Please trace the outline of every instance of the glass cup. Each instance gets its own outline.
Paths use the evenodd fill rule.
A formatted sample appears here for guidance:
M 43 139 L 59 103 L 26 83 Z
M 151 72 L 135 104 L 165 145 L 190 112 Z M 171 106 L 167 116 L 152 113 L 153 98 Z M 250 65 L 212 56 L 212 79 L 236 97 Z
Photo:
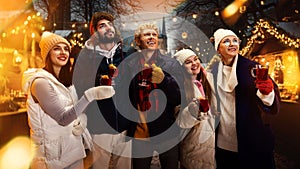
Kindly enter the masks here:
M 109 64 L 108 69 L 109 67 L 108 73 L 109 77 L 116 77 L 117 75 L 117 67 L 113 64 Z
M 108 74 L 108 75 L 111 80 L 111 85 L 115 85 L 115 79 L 114 81 L 115 78 L 118 74 L 117 67 L 113 64 L 109 64 L 108 69 L 109 67 Z
M 268 72 L 269 66 L 267 65 L 256 65 L 255 67 L 251 69 L 251 75 L 258 80 L 267 80 L 268 78 Z
M 203 98 L 201 97 L 197 99 L 198 105 L 199 103 L 199 108 L 200 112 L 208 112 L 209 110 L 209 102 L 207 97 Z
M 112 79 L 107 75 L 102 75 L 100 79 L 100 85 L 102 85 L 111 86 L 112 84 Z
M 147 66 L 146 63 L 141 73 L 142 79 L 140 83 L 138 84 L 141 86 L 146 86 L 144 87 L 149 86 L 147 85 L 151 82 L 152 74 L 152 68 L 149 66 Z

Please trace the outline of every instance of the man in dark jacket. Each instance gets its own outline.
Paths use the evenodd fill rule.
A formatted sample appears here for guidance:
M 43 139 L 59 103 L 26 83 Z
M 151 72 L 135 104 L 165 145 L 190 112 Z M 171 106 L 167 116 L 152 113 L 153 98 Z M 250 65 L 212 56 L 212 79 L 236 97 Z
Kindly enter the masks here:
M 125 53 L 122 50 L 122 45 L 120 40 L 120 36 L 115 27 L 113 22 L 114 18 L 112 15 L 104 12 L 96 12 L 93 16 L 91 21 L 90 28 L 91 37 L 85 42 L 85 46 L 81 51 L 75 63 L 74 74 L 74 83 L 77 90 L 78 96 L 81 96 L 86 89 L 90 87 L 102 85 L 111 85 L 117 79 L 118 66 L 125 57 Z M 86 111 L 88 118 L 88 122 L 87 127 L 93 135 L 93 139 L 95 147 L 95 151 L 93 154 L 93 167 L 107 169 L 111 166 L 110 162 L 112 158 L 114 168 L 131 169 L 131 163 L 128 157 L 130 155 L 125 155 L 121 157 L 123 152 L 127 147 L 124 142 L 125 138 L 124 129 L 122 126 L 124 119 L 118 112 L 113 101 L 113 98 L 109 98 L 101 101 L 92 102 Z M 119 154 L 114 154 L 115 150 L 117 150 Z
M 136 45 L 140 48 L 138 51 L 128 56 L 121 64 L 124 71 L 121 77 L 121 86 L 116 87 L 116 97 L 122 100 L 121 111 L 122 115 L 131 120 L 127 129 L 127 135 L 132 138 L 132 161 L 133 169 L 149 169 L 154 151 L 158 151 L 160 161 L 162 168 L 170 168 L 174 169 L 178 167 L 178 140 L 179 128 L 177 128 L 175 121 L 175 107 L 181 103 L 181 95 L 180 88 L 182 88 L 182 72 L 180 64 L 174 59 L 161 54 L 158 48 L 158 28 L 152 24 L 145 24 L 138 27 L 134 36 Z

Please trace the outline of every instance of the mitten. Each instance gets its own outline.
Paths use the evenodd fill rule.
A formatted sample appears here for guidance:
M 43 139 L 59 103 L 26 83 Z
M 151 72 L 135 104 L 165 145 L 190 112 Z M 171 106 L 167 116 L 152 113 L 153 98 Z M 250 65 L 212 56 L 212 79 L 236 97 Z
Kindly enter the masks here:
M 76 120 L 74 120 L 73 125 L 72 133 L 77 136 L 81 135 L 84 131 L 87 125 L 87 118 L 86 114 L 80 114 L 82 115 L 78 116 Z
M 193 117 L 198 118 L 199 106 L 195 101 L 193 101 L 189 103 L 188 106 L 188 110 Z
M 205 120 L 209 119 L 209 114 L 206 112 L 200 112 L 197 119 L 200 120 Z
M 267 79 L 269 80 L 257 80 L 255 81 L 256 85 L 256 89 L 257 87 L 261 93 L 265 95 L 268 95 L 274 88 L 272 80 L 269 78 Z
M 151 82 L 154 83 L 159 84 L 163 81 L 164 77 L 164 74 L 161 68 L 156 66 L 155 64 L 152 64 L 152 75 Z
M 98 87 L 93 87 L 85 91 L 84 94 L 86 98 L 89 102 L 92 102 L 94 100 L 100 100 L 112 97 L 115 93 L 115 91 L 112 86 L 96 86 Z

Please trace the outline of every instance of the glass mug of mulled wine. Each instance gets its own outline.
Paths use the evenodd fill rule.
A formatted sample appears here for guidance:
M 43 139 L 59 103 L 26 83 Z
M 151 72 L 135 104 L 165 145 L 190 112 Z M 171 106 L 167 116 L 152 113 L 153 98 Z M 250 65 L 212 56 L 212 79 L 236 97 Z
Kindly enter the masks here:
M 144 87 L 148 86 L 151 81 L 152 75 L 152 66 L 151 68 L 148 64 L 144 64 L 143 70 L 142 70 L 141 74 L 141 78 L 142 78 L 139 84 L 139 85 Z
M 199 106 L 200 113 L 201 112 L 208 112 L 209 110 L 209 102 L 207 97 L 202 98 L 204 97 L 200 97 L 198 98 L 197 98 L 196 102 Z
M 109 64 L 108 69 L 108 75 L 111 80 L 111 85 L 115 85 L 115 79 L 114 81 L 115 78 L 118 74 L 117 67 L 113 64 Z
M 257 64 L 256 66 L 251 69 L 251 75 L 258 80 L 268 80 L 268 73 L 269 67 L 266 63 L 266 65 L 261 65 Z
M 109 64 L 108 69 L 108 75 L 111 77 L 116 77 L 118 73 L 117 71 L 117 67 L 113 64 Z
M 111 86 L 112 84 L 112 79 L 107 75 L 102 75 L 100 79 L 100 85 L 102 85 Z

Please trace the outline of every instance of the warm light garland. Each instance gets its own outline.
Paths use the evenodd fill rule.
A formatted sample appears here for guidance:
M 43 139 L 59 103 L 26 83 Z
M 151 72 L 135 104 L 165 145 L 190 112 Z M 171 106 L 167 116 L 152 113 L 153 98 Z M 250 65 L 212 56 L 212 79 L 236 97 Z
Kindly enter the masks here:
M 32 38 L 32 34 L 36 34 L 38 32 L 36 32 L 37 30 L 44 31 L 45 27 L 43 26 L 42 19 L 39 12 L 35 13 L 37 14 L 33 14 L 29 16 L 28 15 L 26 19 L 24 22 L 20 22 L 21 24 L 9 29 L 5 30 L 1 30 L 0 42 L 5 38 L 10 38 L 10 36 L 13 36 L 18 34 L 21 33 L 26 34 L 24 33 L 29 33 L 29 34 Z M 33 32 L 25 31 L 28 30 L 32 31 Z
M 83 33 L 74 33 L 72 38 L 69 40 L 72 45 L 72 47 L 77 46 L 81 48 L 85 47 L 84 46 L 84 42 Z
M 293 38 L 291 37 L 287 34 L 280 31 L 275 27 L 270 24 L 269 22 L 262 19 L 260 19 L 254 27 L 253 32 L 252 30 L 253 35 L 249 38 L 247 39 L 247 43 L 246 45 L 240 52 L 241 55 L 244 56 L 250 51 L 253 46 L 254 43 L 263 43 L 265 38 L 265 34 L 267 33 L 272 36 L 273 36 L 281 42 L 281 43 L 290 47 L 293 47 L 298 49 L 300 46 L 300 39 L 298 38 Z

